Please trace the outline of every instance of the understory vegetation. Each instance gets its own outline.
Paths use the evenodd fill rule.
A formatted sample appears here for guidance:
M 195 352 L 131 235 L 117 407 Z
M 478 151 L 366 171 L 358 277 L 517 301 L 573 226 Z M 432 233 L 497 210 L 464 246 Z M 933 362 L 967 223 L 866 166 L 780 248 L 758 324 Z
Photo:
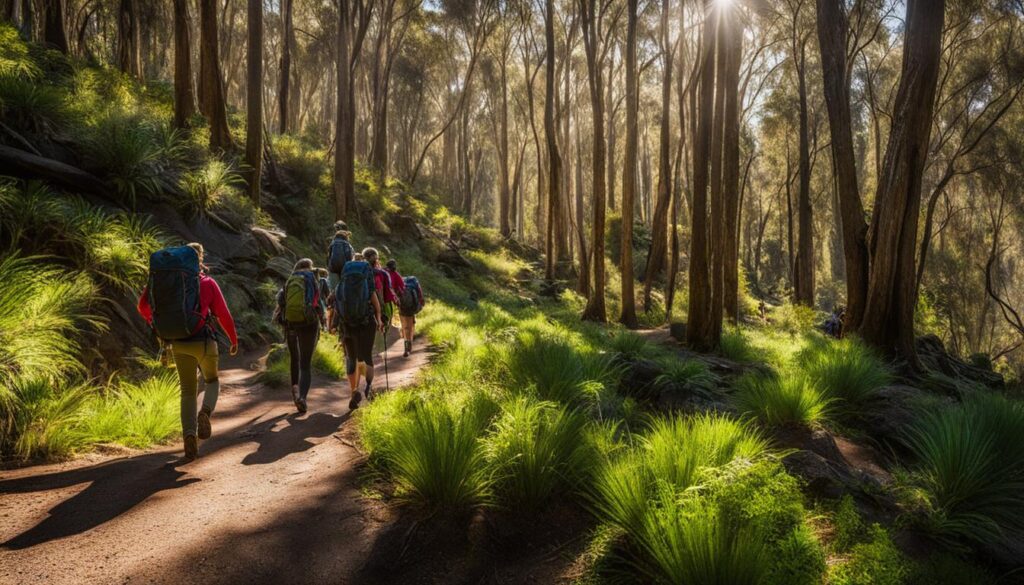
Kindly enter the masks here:
M 823 314 L 785 302 L 763 306 L 764 315 L 727 326 L 713 356 L 685 351 L 666 339 L 578 319 L 587 300 L 563 285 L 539 282 L 539 252 L 453 213 L 441 197 L 357 166 L 358 222 L 351 222 L 354 242 L 380 244 L 406 275 L 418 275 L 429 296 L 418 329 L 436 353 L 414 386 L 379 395 L 353 417 L 374 478 L 383 495 L 416 510 L 453 515 L 512 513 L 540 521 L 553 509 L 586 516 L 593 530 L 578 570 L 580 584 L 616 583 L 956 584 L 990 582 L 1024 557 L 1024 412 L 1018 390 L 992 388 L 946 368 L 915 378 L 854 336 L 833 340 L 816 329 Z M 66 152 L 109 188 L 72 194 L 45 182 L 0 177 L 0 450 L 4 464 L 63 458 L 104 443 L 139 448 L 174 439 L 178 433 L 178 376 L 143 351 L 114 367 L 101 340 L 127 329 L 153 251 L 180 240 L 168 224 L 215 226 L 219 235 L 261 231 L 276 237 L 258 267 L 214 265 L 248 349 L 271 345 L 259 380 L 272 387 L 289 385 L 287 352 L 269 319 L 276 286 L 272 268 L 287 274 L 295 257 L 321 258 L 334 203 L 328 148 L 300 134 L 278 134 L 268 145 L 280 176 L 258 210 L 242 191 L 244 167 L 231 155 L 208 153 L 205 121 L 198 115 L 189 134 L 172 129 L 170 88 L 164 83 L 140 83 L 110 69 L 91 67 L 21 41 L 13 27 L 0 23 L 0 104 L 6 137 L 47 154 Z M 871 454 L 836 480 L 838 461 L 824 461 L 824 480 L 793 465 L 793 454 L 826 459 L 814 449 L 824 442 L 839 452 L 836 436 Z M 314 369 L 331 380 L 345 379 L 344 355 L 332 336 L 322 336 L 313 359 Z M 685 316 L 689 300 L 682 290 L 671 301 L 656 291 L 639 323 L 660 328 L 667 314 Z M 607 288 L 616 291 L 620 284 L 622 218 L 608 221 Z M 899 410 L 895 435 L 880 436 L 881 409 Z M 756 304 L 741 273 L 740 303 L 750 316 Z M 619 314 L 623 302 L 617 293 L 607 294 L 608 313 Z M 436 258 L 453 250 L 460 261 L 455 267 Z M 242 136 L 240 116 L 231 115 L 231 132 Z M 650 241 L 650 231 L 637 234 L 638 250 Z M 137 336 L 125 342 L 150 347 L 150 338 Z M 815 484 L 832 481 L 824 496 Z M 893 408 L 901 392 L 914 394 Z

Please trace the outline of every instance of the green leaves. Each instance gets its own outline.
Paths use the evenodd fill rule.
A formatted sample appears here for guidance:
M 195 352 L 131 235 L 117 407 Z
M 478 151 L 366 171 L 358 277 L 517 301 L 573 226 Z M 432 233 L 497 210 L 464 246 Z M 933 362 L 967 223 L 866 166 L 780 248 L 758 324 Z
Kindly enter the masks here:
M 1024 449 L 1024 405 L 997 395 L 986 394 L 971 397 L 958 406 L 921 413 L 921 419 L 907 432 L 907 443 L 917 460 L 912 484 L 920 490 L 926 502 L 927 526 L 937 538 L 953 548 L 962 548 L 964 542 L 975 545 L 1004 540 L 1010 542 L 1024 538 Z

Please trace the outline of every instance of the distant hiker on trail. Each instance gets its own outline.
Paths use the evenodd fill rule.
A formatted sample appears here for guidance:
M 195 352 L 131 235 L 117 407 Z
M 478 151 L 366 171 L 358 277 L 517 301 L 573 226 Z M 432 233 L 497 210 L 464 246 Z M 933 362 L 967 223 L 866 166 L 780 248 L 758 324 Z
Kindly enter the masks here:
M 230 354 L 235 355 L 239 347 L 234 322 L 218 284 L 202 271 L 204 252 L 202 244 L 192 243 L 185 246 L 164 249 L 153 253 L 150 258 L 149 280 L 138 302 L 138 312 L 150 323 L 159 339 L 170 342 L 181 385 L 181 420 L 186 461 L 198 457 L 198 439 L 209 439 L 212 431 L 210 419 L 219 397 L 217 325 L 226 333 L 230 341 Z M 202 408 L 197 415 L 197 368 L 206 382 Z
M 841 306 L 837 306 L 823 324 L 822 329 L 825 334 L 836 339 L 842 339 L 844 334 L 845 308 Z
M 320 331 L 325 322 L 325 314 L 324 310 L 326 298 L 323 293 L 323 286 L 311 259 L 303 258 L 295 264 L 292 275 L 287 279 L 283 288 L 278 292 L 275 319 L 284 328 L 290 360 L 290 375 L 292 399 L 299 413 L 307 412 L 307 397 L 311 383 L 311 360 L 319 338 Z
M 384 329 L 380 301 L 376 293 L 375 273 L 371 263 L 378 255 L 376 250 L 368 248 L 360 255 L 355 255 L 354 259 L 346 264 L 339 283 L 334 293 L 335 317 L 340 327 L 342 340 L 345 350 L 346 370 L 351 392 L 349 409 L 357 409 L 363 395 L 359 390 L 359 373 L 357 362 L 364 363 L 366 380 L 365 393 L 369 400 L 374 372 L 372 354 L 376 331 Z
M 397 297 L 389 274 L 381 266 L 378 250 L 371 248 L 364 250 L 363 255 L 374 271 L 375 287 L 381 307 L 383 322 L 385 329 L 391 325 L 395 311 Z
M 354 250 L 350 240 L 351 235 L 345 222 L 339 220 L 334 223 L 335 235 L 328 243 L 327 252 L 328 287 L 330 291 L 334 291 L 337 287 L 346 262 L 353 260 Z M 333 323 L 332 315 L 328 314 L 328 322 Z
M 403 277 L 398 272 L 396 259 L 388 260 L 387 268 L 394 290 L 397 291 L 398 307 L 401 328 L 401 336 L 404 341 L 404 352 L 403 357 L 408 357 L 412 350 L 412 344 L 415 333 L 416 315 L 423 307 L 425 303 L 425 298 L 418 280 L 415 276 Z

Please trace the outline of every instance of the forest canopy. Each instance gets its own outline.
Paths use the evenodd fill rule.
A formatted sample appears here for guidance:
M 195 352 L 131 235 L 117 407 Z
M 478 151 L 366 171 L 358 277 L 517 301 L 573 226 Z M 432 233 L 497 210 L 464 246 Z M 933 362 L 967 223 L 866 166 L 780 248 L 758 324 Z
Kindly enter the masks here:
M 584 318 L 625 322 L 686 319 L 691 345 L 716 348 L 724 322 L 754 317 L 755 299 L 827 309 L 845 306 L 848 329 L 917 369 L 914 336 L 934 334 L 959 357 L 983 356 L 1007 373 L 1021 373 L 1024 293 L 1020 271 L 1024 210 L 1020 171 L 1024 63 L 1021 3 L 996 0 L 905 2 L 898 0 L 647 0 L 357 0 L 171 1 L 111 0 L 5 0 L 1 10 L 26 36 L 79 59 L 116 68 L 158 91 L 174 91 L 174 125 L 203 129 L 212 148 L 244 157 L 250 196 L 259 203 L 260 178 L 280 181 L 274 161 L 300 149 L 333 164 L 328 187 L 338 219 L 360 212 L 354 194 L 357 173 L 366 170 L 437 191 L 462 215 L 545 252 L 546 277 L 565 281 L 588 299 Z M 625 300 L 620 314 L 609 315 L 603 294 L 613 276 L 601 260 L 612 256 L 614 277 Z

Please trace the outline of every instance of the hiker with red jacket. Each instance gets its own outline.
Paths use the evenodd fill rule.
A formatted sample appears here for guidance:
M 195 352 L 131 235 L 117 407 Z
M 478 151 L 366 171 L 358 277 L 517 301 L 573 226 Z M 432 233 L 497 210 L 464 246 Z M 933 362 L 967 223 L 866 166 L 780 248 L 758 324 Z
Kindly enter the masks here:
M 390 259 L 387 264 L 387 272 L 395 292 L 396 303 L 399 314 L 401 330 L 401 336 L 404 341 L 404 352 L 403 357 L 408 357 L 412 350 L 412 343 L 415 333 L 416 315 L 423 307 L 425 303 L 425 297 L 418 280 L 415 276 L 404 277 L 398 272 L 396 259 Z
M 138 312 L 153 328 L 160 339 L 170 343 L 181 384 L 181 420 L 186 460 L 194 460 L 198 454 L 198 439 L 209 439 L 212 431 L 210 420 L 219 396 L 218 363 L 218 348 L 215 336 L 215 327 L 219 326 L 230 340 L 230 354 L 235 355 L 239 347 L 234 322 L 218 284 L 206 274 L 203 263 L 204 251 L 201 244 L 192 243 L 186 246 L 161 250 L 151 255 L 149 281 L 138 302 Z M 202 407 L 197 416 L 197 369 L 205 379 L 205 390 Z
M 318 270 L 314 269 L 312 260 L 304 257 L 295 264 L 293 271 L 278 294 L 274 321 L 283 326 L 285 332 L 290 361 L 290 375 L 292 399 L 299 413 L 305 413 L 307 409 L 307 397 L 311 384 L 311 360 L 319 339 L 320 331 L 325 322 L 325 313 L 326 297 L 324 290 L 326 286 L 321 280 Z

